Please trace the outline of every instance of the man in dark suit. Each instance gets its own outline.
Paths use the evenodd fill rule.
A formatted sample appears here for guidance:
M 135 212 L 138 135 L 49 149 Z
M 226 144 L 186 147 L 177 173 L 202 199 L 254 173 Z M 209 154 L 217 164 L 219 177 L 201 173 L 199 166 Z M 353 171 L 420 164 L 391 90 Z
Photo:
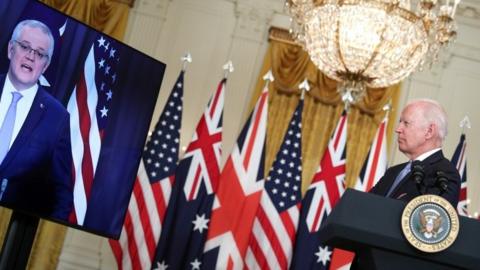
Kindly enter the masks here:
M 460 185 L 461 183 L 459 174 L 454 166 L 449 160 L 445 158 L 441 149 L 445 137 L 447 133 L 447 117 L 445 112 L 441 105 L 437 102 L 429 99 L 421 99 L 410 102 L 406 105 L 401 114 L 399 123 L 395 131 L 398 136 L 398 144 L 399 150 L 409 158 L 409 162 L 397 165 L 388 169 L 385 174 L 372 189 L 371 192 L 377 194 L 388 197 L 399 199 L 407 202 L 417 196 L 424 194 L 434 194 L 439 195 L 447 200 L 456 208 L 459 198 Z M 418 182 L 414 179 L 416 175 Z
M 8 44 L 8 57 L 10 61 L 8 73 L 0 76 L 0 204 L 33 214 L 56 219 L 67 220 L 73 204 L 72 183 L 72 160 L 70 143 L 69 114 L 65 108 L 41 86 L 37 84 L 39 78 L 49 65 L 54 46 L 54 40 L 49 28 L 43 23 L 33 20 L 24 20 L 17 25 Z

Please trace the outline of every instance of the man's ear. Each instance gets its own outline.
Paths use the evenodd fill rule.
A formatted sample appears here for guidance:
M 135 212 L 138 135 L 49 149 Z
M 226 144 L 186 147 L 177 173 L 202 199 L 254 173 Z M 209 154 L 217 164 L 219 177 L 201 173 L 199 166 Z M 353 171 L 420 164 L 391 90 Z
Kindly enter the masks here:
M 7 56 L 10 61 L 13 56 L 14 50 L 13 44 L 14 45 L 12 41 L 9 41 L 8 45 Z
M 426 129 L 426 133 L 425 135 L 427 139 L 430 139 L 434 137 L 437 132 L 437 128 L 435 124 L 432 123 L 428 125 Z

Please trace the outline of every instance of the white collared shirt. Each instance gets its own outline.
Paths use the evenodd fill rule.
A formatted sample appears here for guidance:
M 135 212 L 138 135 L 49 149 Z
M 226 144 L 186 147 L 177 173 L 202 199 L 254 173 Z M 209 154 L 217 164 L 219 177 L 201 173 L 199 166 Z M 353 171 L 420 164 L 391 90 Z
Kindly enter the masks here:
M 437 148 L 433 149 L 422 154 L 418 156 L 415 160 L 422 161 L 424 160 L 435 153 L 441 150 L 441 148 Z
M 5 82 L 2 93 L 0 97 L 0 128 L 3 123 L 8 109 L 11 103 L 13 97 L 12 92 L 19 92 L 23 97 L 18 101 L 14 127 L 12 135 L 12 139 L 10 143 L 10 147 L 11 147 L 21 128 L 29 112 L 36 94 L 38 90 L 38 86 L 37 84 L 27 89 L 21 91 L 17 91 L 9 79 L 8 75 L 6 75 Z

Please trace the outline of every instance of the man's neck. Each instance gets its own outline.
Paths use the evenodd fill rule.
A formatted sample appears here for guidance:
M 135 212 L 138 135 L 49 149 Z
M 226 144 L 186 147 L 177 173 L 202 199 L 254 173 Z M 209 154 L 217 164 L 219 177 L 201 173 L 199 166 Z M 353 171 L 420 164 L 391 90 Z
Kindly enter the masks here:
M 13 80 L 11 75 L 10 72 L 8 72 L 6 78 L 7 79 L 9 80 L 11 84 L 15 89 L 15 90 L 20 91 L 26 90 L 28 89 L 32 89 L 35 85 L 36 87 L 36 83 L 31 85 L 27 85 L 19 83 L 15 80 Z

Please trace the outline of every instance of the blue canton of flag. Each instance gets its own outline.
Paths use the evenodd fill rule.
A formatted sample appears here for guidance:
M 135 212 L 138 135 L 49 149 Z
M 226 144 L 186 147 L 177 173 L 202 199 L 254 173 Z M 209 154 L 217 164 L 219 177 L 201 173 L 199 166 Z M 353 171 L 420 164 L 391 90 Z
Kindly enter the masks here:
M 293 249 L 298 222 L 301 199 L 301 176 L 302 172 L 301 161 L 301 130 L 302 114 L 304 101 L 300 100 L 292 118 L 288 129 L 282 144 L 267 178 L 264 192 L 261 197 L 260 206 L 257 211 L 254 223 L 250 237 L 245 262 L 248 269 L 288 269 L 292 256 Z
M 97 65 L 96 64 L 95 82 L 97 86 L 98 92 L 97 115 L 97 120 L 100 131 L 102 131 L 105 127 L 111 103 L 113 97 L 114 89 L 117 79 L 117 67 L 120 62 L 120 58 L 117 47 L 117 42 L 112 39 L 101 36 L 97 41 L 97 43 L 94 49 L 95 58 Z
M 182 72 L 178 78 L 175 87 L 165 105 L 164 110 L 147 144 L 142 157 L 148 177 L 152 183 L 166 178 L 174 173 L 178 159 L 178 155 L 180 132 L 182 113 L 183 85 L 183 79 L 184 73 Z
M 301 116 L 303 108 L 303 100 L 301 100 L 290 123 L 290 125 L 283 143 L 278 153 L 275 161 L 270 171 L 265 185 L 265 189 L 279 213 L 297 204 L 301 199 Z
M 218 184 L 220 172 L 221 143 L 222 135 L 222 118 L 224 103 L 224 95 L 226 80 L 224 79 L 220 83 L 215 94 L 209 103 L 197 126 L 192 140 L 187 148 L 184 158 L 180 161 L 175 174 L 175 183 L 173 187 L 161 235 L 152 268 L 157 269 L 200 269 L 202 260 L 204 244 L 206 239 L 211 211 L 215 194 Z

